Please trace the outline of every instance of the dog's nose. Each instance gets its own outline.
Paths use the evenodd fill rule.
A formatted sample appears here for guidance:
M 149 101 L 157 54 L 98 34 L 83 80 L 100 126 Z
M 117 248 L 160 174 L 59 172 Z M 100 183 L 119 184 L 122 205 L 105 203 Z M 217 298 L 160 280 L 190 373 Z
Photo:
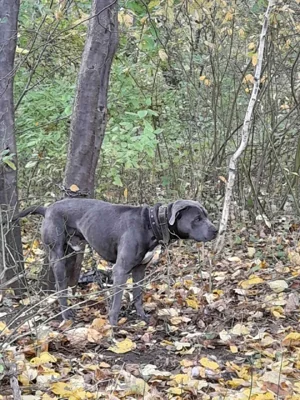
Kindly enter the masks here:
M 212 229 L 212 234 L 215 239 L 218 233 L 218 230 L 214 225 Z

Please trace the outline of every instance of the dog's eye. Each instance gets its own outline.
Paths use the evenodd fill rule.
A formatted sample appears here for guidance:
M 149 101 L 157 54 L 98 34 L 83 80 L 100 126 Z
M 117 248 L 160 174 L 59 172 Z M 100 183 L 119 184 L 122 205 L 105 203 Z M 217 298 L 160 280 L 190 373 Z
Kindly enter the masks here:
M 198 216 L 196 219 L 196 221 L 201 221 L 202 220 L 201 216 Z

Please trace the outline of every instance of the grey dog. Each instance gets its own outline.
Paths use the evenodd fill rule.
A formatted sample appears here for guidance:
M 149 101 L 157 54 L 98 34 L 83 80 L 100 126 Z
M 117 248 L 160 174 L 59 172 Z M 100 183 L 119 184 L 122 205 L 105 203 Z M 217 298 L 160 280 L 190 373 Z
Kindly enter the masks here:
M 72 319 L 72 310 L 68 309 L 66 291 L 68 284 L 66 270 L 70 261 L 65 257 L 66 247 L 79 251 L 81 247 L 77 245 L 79 240 L 84 240 L 104 259 L 115 264 L 113 270 L 113 296 L 109 316 L 110 323 L 116 326 L 120 310 L 124 285 L 128 279 L 128 275 L 132 272 L 133 284 L 133 296 L 137 313 L 142 319 L 147 320 L 142 304 L 142 290 L 141 285 L 144 278 L 146 265 L 149 260 L 149 254 L 160 242 L 167 246 L 172 239 L 192 239 L 198 242 L 204 242 L 212 240 L 217 236 L 217 230 L 208 217 L 206 210 L 199 202 L 190 200 L 179 200 L 164 206 L 159 203 L 152 207 L 148 206 L 133 206 L 113 204 L 99 200 L 78 198 L 80 199 L 66 199 L 58 201 L 46 208 L 41 206 L 28 208 L 20 213 L 17 218 L 23 217 L 29 214 L 38 214 L 44 216 L 41 230 L 42 240 L 48 255 L 50 264 L 53 270 L 62 313 L 64 319 Z

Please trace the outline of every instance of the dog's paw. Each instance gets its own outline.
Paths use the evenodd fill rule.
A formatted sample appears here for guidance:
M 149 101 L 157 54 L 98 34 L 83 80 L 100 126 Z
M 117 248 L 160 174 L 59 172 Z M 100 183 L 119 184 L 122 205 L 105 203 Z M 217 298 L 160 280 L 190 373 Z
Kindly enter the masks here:
M 74 319 L 76 315 L 75 311 L 72 309 L 67 309 L 63 311 L 62 316 L 64 320 L 74 320 Z
M 150 315 L 146 314 L 143 310 L 143 312 L 139 312 L 138 315 L 141 319 L 142 320 L 148 324 L 150 320 Z

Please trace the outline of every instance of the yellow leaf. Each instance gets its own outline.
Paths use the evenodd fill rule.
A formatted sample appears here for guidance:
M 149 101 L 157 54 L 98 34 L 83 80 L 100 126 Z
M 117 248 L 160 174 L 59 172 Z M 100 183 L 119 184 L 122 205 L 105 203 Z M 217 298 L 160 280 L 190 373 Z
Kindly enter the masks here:
M 194 362 L 191 360 L 184 359 L 180 361 L 180 365 L 184 367 L 189 367 L 194 365 Z
M 25 55 L 29 53 L 29 50 L 24 49 L 17 46 L 16 49 L 16 53 L 23 54 Z
M 293 346 L 300 345 L 300 333 L 298 332 L 291 332 L 283 339 L 283 343 L 284 345 Z
M 226 184 L 227 183 L 227 179 L 223 176 L 218 176 L 218 179 L 222 181 L 222 182 Z
M 204 75 L 200 76 L 199 79 L 201 81 L 205 81 L 203 80 L 207 77 Z
M 169 388 L 168 391 L 168 393 L 176 395 L 182 395 L 184 391 L 182 388 L 176 387 L 172 387 L 174 388 Z
M 205 358 L 201 358 L 200 361 L 201 365 L 205 367 L 206 368 L 213 370 L 215 370 L 219 368 L 219 367 L 218 363 L 215 362 L 208 359 L 209 358 L 203 357 Z
M 148 9 L 150 10 L 155 7 L 159 5 L 160 4 L 160 0 L 152 0 L 148 5 Z
M 128 190 L 126 187 L 124 190 L 124 196 L 126 203 L 128 199 Z
M 245 83 L 249 82 L 253 84 L 254 82 L 254 78 L 252 74 L 249 74 L 245 75 L 245 76 L 243 80 L 243 83 Z
M 236 346 L 232 345 L 231 347 L 230 345 L 230 351 L 235 354 L 236 353 L 238 353 L 238 348 Z
M 132 26 L 133 22 L 133 16 L 130 14 L 124 14 L 123 17 L 123 23 L 124 23 L 126 27 L 128 27 Z
M 249 384 L 248 382 L 243 379 L 238 378 L 234 378 L 234 379 L 226 381 L 226 384 L 235 389 L 236 388 L 242 386 L 248 386 Z
M 107 349 L 115 353 L 120 354 L 126 353 L 136 348 L 136 344 L 131 341 L 130 339 L 126 338 L 126 339 L 120 342 L 117 342 L 115 346 L 112 346 Z
M 209 79 L 205 79 L 204 82 L 205 85 L 207 86 L 211 86 L 211 81 Z
M 274 307 L 271 308 L 271 312 L 275 317 L 275 318 L 279 319 L 280 318 L 285 318 L 284 311 L 282 307 L 278 306 Z
M 254 42 L 251 42 L 250 44 L 249 42 L 248 49 L 251 50 L 255 49 L 256 45 Z
M 252 275 L 249 280 L 244 281 L 240 282 L 240 286 L 244 289 L 246 289 L 252 286 L 263 283 L 264 281 L 263 279 L 257 276 L 253 275 Z
M 257 65 L 258 59 L 257 53 L 255 53 L 254 55 L 253 53 L 252 60 L 252 65 L 255 66 Z
M 4 321 L 0 321 L 0 336 L 3 335 L 9 335 L 10 333 L 9 329 L 6 327 L 6 323 Z
M 188 307 L 190 307 L 196 310 L 198 310 L 198 305 L 196 301 L 197 300 L 191 299 L 186 299 L 186 304 L 187 302 Z
M 184 285 L 187 289 L 191 289 L 189 288 L 192 287 L 194 283 L 192 280 L 184 280 Z
M 102 368 L 110 368 L 110 364 L 109 364 L 105 362 L 100 362 L 99 367 Z
M 79 191 L 79 187 L 75 184 L 72 184 L 69 189 L 73 192 L 78 192 Z
M 30 360 L 30 364 L 37 366 L 42 365 L 48 363 L 54 363 L 58 360 L 54 356 L 47 352 L 42 352 L 39 357 L 35 357 Z
M 231 21 L 233 19 L 233 15 L 229 10 L 226 14 L 224 19 L 226 20 L 224 21 Z
M 22 372 L 22 374 L 18 376 L 18 380 L 25 386 L 28 386 L 30 383 L 32 381 L 37 377 L 38 373 L 36 369 L 31 368 L 27 368 L 26 370 Z
M 162 61 L 166 61 L 168 59 L 168 55 L 166 53 L 163 49 L 160 49 L 158 53 L 160 58 Z
M 186 374 L 179 374 L 172 376 L 172 381 L 177 383 L 178 385 L 181 384 L 185 385 L 190 381 L 190 377 Z
M 64 397 L 70 396 L 72 392 L 72 388 L 65 382 L 56 382 L 51 385 L 51 391 L 56 394 L 61 396 Z

